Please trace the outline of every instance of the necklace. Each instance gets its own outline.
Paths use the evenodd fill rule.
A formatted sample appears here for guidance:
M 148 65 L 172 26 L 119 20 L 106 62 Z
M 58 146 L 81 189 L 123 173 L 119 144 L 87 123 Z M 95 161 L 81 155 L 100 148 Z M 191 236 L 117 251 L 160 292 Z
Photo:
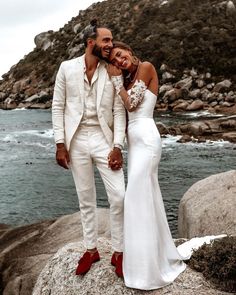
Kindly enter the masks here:
M 136 78 L 140 64 L 140 63 L 139 61 L 137 67 L 135 71 L 129 73 L 126 77 L 128 84 L 130 84 L 134 82 Z M 134 74 L 133 78 L 132 79 L 133 72 Z

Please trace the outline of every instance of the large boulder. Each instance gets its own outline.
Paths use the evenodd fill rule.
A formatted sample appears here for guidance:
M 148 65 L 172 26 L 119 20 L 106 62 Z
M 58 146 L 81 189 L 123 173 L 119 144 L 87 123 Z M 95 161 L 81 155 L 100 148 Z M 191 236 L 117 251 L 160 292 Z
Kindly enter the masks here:
M 184 195 L 180 202 L 178 217 L 178 226 L 179 236 L 185 238 L 191 238 L 196 236 L 215 235 L 221 234 L 223 233 L 231 235 L 236 235 L 236 220 L 235 216 L 236 200 L 236 170 L 232 170 L 224 173 L 216 174 L 199 181 L 192 186 Z
M 63 216 L 55 220 L 46 221 L 16 228 L 6 228 L 1 225 L 0 230 L 1 235 L 0 248 L 0 272 L 1 276 L 0 293 L 4 295 L 32 295 L 32 290 L 39 274 L 50 258 L 53 255 L 61 248 L 68 243 L 80 241 L 82 240 L 82 228 L 80 218 L 80 213 L 74 213 L 74 214 Z M 110 237 L 109 222 L 109 209 L 98 209 L 98 232 L 99 236 Z
M 91 270 L 84 276 L 75 276 L 75 269 L 77 265 L 78 257 L 80 257 L 85 249 L 81 242 L 67 244 L 62 248 L 50 259 L 38 278 L 33 291 L 32 295 L 79 295 L 95 294 L 99 295 L 144 295 L 148 294 L 153 295 L 162 295 L 166 294 L 177 295 L 193 295 L 197 294 L 206 295 L 217 295 L 230 294 L 213 289 L 211 285 L 203 278 L 202 274 L 195 272 L 188 267 L 172 284 L 161 289 L 150 291 L 142 291 L 135 289 L 128 288 L 124 285 L 124 281 L 116 276 L 114 269 L 110 262 L 112 252 L 110 240 L 103 238 L 99 238 L 98 243 L 101 259 L 100 261 L 92 265 Z

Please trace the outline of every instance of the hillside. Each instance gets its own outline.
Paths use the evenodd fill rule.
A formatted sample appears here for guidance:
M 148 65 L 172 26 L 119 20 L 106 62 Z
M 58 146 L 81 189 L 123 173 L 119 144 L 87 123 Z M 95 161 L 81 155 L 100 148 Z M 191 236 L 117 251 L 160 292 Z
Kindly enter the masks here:
M 203 1 L 195 0 L 171 0 L 167 1 L 159 0 L 152 1 L 148 0 L 109 0 L 94 4 L 84 11 L 80 11 L 79 15 L 73 18 L 57 32 L 49 31 L 38 35 L 35 39 L 36 47 L 7 73 L 0 82 L 0 103 L 7 99 L 14 100 L 17 106 L 21 101 L 40 93 L 40 102 L 50 101 L 57 71 L 60 63 L 64 60 L 73 58 L 83 53 L 84 49 L 81 38 L 81 32 L 91 19 L 95 17 L 103 24 L 113 31 L 114 39 L 122 40 L 130 44 L 140 58 L 149 60 L 155 65 L 158 72 L 162 63 L 177 70 L 175 78 L 181 78 L 183 70 L 194 68 L 200 72 L 209 72 L 218 79 L 227 78 L 234 82 L 236 81 L 236 17 L 235 2 L 229 1 L 207 0 Z M 235 90 L 235 82 L 230 89 Z

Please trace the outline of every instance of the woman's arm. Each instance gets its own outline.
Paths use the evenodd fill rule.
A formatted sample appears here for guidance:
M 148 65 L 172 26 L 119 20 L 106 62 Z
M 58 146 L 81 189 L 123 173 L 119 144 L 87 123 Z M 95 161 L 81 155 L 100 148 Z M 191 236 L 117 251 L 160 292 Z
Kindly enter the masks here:
M 140 66 L 137 75 L 136 79 L 134 83 L 127 85 L 130 90 L 129 94 L 123 85 L 123 78 L 121 74 L 121 70 L 112 65 L 108 65 L 108 72 L 111 77 L 112 82 L 115 88 L 117 93 L 121 98 L 123 102 L 126 109 L 130 112 L 134 111 L 141 103 L 143 100 L 146 89 L 150 87 L 153 89 L 149 89 L 156 94 L 158 89 L 157 75 L 154 67 L 151 63 L 147 62 L 143 62 Z

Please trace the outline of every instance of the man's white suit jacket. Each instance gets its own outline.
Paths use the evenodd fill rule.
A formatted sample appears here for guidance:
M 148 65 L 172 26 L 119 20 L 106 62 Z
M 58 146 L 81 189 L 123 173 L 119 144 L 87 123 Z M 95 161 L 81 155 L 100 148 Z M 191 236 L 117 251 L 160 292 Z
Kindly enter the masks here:
M 55 142 L 58 143 L 65 143 L 67 150 L 69 151 L 71 141 L 81 121 L 84 110 L 84 77 L 85 73 L 84 69 L 85 65 L 85 57 L 84 55 L 74 59 L 62 62 L 62 63 L 57 74 L 54 91 L 52 107 L 52 118 Z M 125 110 L 120 98 L 115 92 L 115 90 L 106 70 L 106 63 L 101 60 L 101 64 L 98 68 L 97 99 L 97 115 L 101 128 L 108 143 L 111 148 L 116 144 L 123 146 L 125 134 L 125 127 L 126 123 L 125 114 Z

